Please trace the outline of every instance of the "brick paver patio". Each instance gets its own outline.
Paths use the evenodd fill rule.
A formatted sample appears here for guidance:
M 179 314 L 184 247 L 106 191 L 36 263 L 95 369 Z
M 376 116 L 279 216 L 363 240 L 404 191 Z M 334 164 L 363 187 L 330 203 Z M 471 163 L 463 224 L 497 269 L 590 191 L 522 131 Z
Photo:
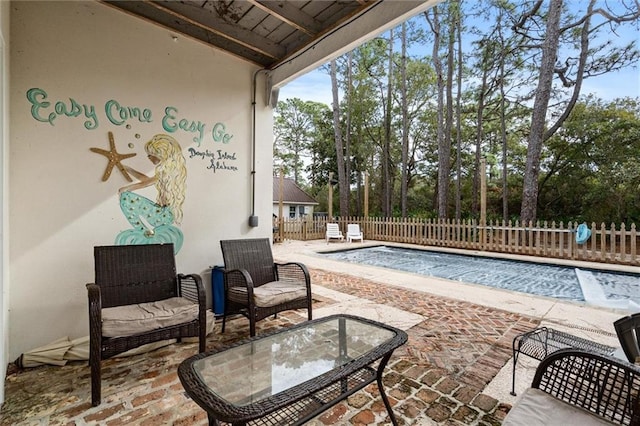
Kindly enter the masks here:
M 384 382 L 399 421 L 402 425 L 499 425 L 510 406 L 482 393 L 484 388 L 511 357 L 511 341 L 515 335 L 539 325 L 538 319 L 470 303 L 388 286 L 348 275 L 312 269 L 312 282 L 317 285 L 421 315 L 426 319 L 408 330 L 409 342 L 395 352 L 386 371 Z M 177 376 L 177 367 L 181 361 L 197 352 L 197 343 L 173 344 L 146 354 L 123 359 L 113 359 L 103 362 L 103 403 L 98 407 L 90 407 L 90 374 L 87 362 L 73 362 L 63 367 L 44 366 L 22 371 L 10 370 L 5 385 L 6 400 L 0 412 L 0 422 L 4 425 L 78 425 L 93 424 L 110 425 L 207 425 L 206 414 L 186 396 Z M 372 384 L 310 422 L 310 425 L 367 425 L 390 424 L 376 386 Z M 227 331 L 220 335 L 220 323 L 208 340 L 207 349 L 215 349 L 248 336 L 248 321 L 242 317 L 227 322 Z M 281 313 L 278 318 L 258 321 L 258 333 L 304 321 L 306 311 Z M 314 308 L 334 304 L 334 300 L 314 296 Z

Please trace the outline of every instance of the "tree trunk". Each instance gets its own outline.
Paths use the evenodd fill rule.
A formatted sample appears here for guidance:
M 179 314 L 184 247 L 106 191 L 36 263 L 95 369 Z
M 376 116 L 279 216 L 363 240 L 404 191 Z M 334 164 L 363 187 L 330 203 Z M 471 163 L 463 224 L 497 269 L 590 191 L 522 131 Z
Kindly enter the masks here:
M 391 115 L 393 84 L 393 30 L 389 30 L 389 47 L 388 70 L 388 77 L 384 133 L 383 162 L 383 188 L 384 192 L 383 199 L 384 203 L 383 208 L 384 217 L 392 217 L 392 198 L 393 188 L 391 172 Z
M 336 61 L 335 59 L 330 62 L 330 70 L 332 86 L 333 104 L 333 113 L 334 131 L 336 154 L 337 160 L 339 193 L 340 213 L 341 216 L 348 216 L 348 202 L 349 186 L 348 186 L 345 174 L 345 166 L 344 149 L 340 124 L 340 116 L 338 90 Z
M 560 30 L 560 18 L 563 0 L 550 0 L 547 19 L 546 36 L 542 46 L 542 57 L 539 78 L 533 108 L 530 133 L 528 143 L 527 156 L 523 186 L 520 220 L 525 224 L 536 220 L 536 213 L 538 194 L 538 182 L 540 158 L 544 139 L 546 116 L 552 85 L 554 69 L 556 60 Z
M 448 11 L 449 31 L 447 45 L 447 67 L 446 90 L 446 117 L 444 135 L 442 140 L 442 144 L 439 148 L 439 217 L 444 219 L 448 217 L 448 205 L 451 163 L 452 130 L 453 126 L 453 89 L 454 55 L 455 30 L 454 19 L 456 3 L 452 0 L 448 6 Z
M 402 156 L 401 165 L 402 169 L 401 184 L 401 214 L 403 218 L 407 217 L 407 203 L 408 181 L 408 154 L 409 150 L 408 125 L 407 87 L 406 77 L 407 59 L 407 49 L 406 40 L 407 34 L 406 27 L 406 23 L 403 22 L 402 27 L 401 41 L 402 51 L 401 74 L 401 91 L 402 113 Z
M 476 142 L 475 151 L 474 172 L 472 190 L 473 194 L 472 205 L 472 216 L 476 219 L 478 216 L 479 208 L 480 186 L 480 165 L 482 149 L 482 144 L 484 136 L 483 129 L 483 116 L 485 105 L 485 94 L 487 89 L 488 69 L 485 62 L 486 55 L 483 51 L 483 61 L 482 80 L 479 92 L 478 101 L 476 120 Z
M 505 99 L 505 49 L 503 48 L 500 52 L 499 72 L 500 78 L 500 123 L 502 147 L 502 191 L 503 213 L 503 221 L 508 221 L 508 197 L 509 193 L 508 188 L 508 178 L 507 173 L 508 169 L 507 152 L 506 118 L 505 113 L 506 106 Z M 497 31 L 501 46 L 505 45 L 502 32 L 502 26 L 498 24 Z M 500 9 L 500 13 L 498 19 L 501 23 L 502 19 L 502 9 Z
M 461 132 L 461 106 L 462 86 L 463 58 L 461 36 L 461 22 L 462 18 L 461 5 L 461 1 L 457 0 L 457 10 L 455 22 L 455 31 L 457 38 L 458 57 L 457 70 L 457 83 L 456 106 L 456 173 L 457 177 L 456 182 L 456 205 L 455 218 L 459 221 L 461 218 L 461 181 L 462 177 L 461 150 L 462 152 L 461 141 L 462 137 Z
M 340 214 L 343 216 L 350 216 L 350 200 L 351 168 L 351 119 L 353 107 L 352 102 L 352 63 L 353 53 L 351 50 L 347 55 L 348 64 L 347 69 L 347 88 L 346 92 L 347 100 L 346 123 L 345 148 L 345 178 L 347 190 L 346 214 Z M 342 190 L 341 192 L 341 199 L 342 197 Z
M 438 218 L 447 218 L 447 207 L 450 160 L 450 145 L 448 150 L 447 148 L 443 130 L 444 112 L 444 85 L 442 71 L 442 63 L 439 55 L 440 35 L 440 25 L 438 11 L 438 7 L 434 6 L 431 10 L 433 14 L 433 19 L 430 18 L 428 12 L 425 12 L 425 16 L 434 35 L 433 51 L 432 54 L 437 83 L 437 123 L 438 163 L 437 189 L 436 187 L 437 198 Z

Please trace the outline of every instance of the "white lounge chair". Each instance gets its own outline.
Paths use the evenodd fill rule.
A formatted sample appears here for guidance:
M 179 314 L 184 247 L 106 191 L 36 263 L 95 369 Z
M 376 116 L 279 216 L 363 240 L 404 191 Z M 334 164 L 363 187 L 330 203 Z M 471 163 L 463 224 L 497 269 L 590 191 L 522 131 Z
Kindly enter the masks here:
M 336 223 L 327 223 L 326 226 L 326 239 L 327 243 L 332 239 L 338 239 L 343 242 L 344 237 L 339 228 L 338 224 Z
M 347 229 L 347 233 L 346 237 L 348 242 L 352 242 L 354 240 L 359 240 L 363 243 L 363 234 L 360 229 L 359 224 L 348 224 Z

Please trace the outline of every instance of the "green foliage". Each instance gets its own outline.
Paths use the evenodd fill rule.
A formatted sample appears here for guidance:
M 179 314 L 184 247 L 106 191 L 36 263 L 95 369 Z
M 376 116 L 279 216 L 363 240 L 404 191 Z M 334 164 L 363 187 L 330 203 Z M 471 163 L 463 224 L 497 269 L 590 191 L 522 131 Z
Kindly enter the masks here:
M 463 21 L 463 54 L 460 132 L 460 154 L 454 142 L 451 147 L 449 180 L 453 186 L 459 179 L 461 218 L 478 218 L 478 201 L 476 151 L 487 160 L 487 218 L 502 220 L 505 192 L 508 207 L 507 219 L 517 220 L 523 198 L 522 192 L 536 83 L 540 68 L 539 44 L 544 37 L 546 2 L 520 26 L 515 26 L 536 1 L 479 0 L 445 5 L 438 8 L 441 15 L 441 41 L 446 44 L 452 19 L 459 11 Z M 438 150 L 437 137 L 438 112 L 436 78 L 432 58 L 414 54 L 417 45 L 430 54 L 433 35 L 422 14 L 409 21 L 406 79 L 402 75 L 398 30 L 394 30 L 393 75 L 389 78 L 389 41 L 386 34 L 370 40 L 353 51 L 350 75 L 346 55 L 337 59 L 341 95 L 341 134 L 350 140 L 349 161 L 350 210 L 356 211 L 363 198 L 364 172 L 369 174 L 369 215 L 382 215 L 385 183 L 390 183 L 393 214 L 400 212 L 402 121 L 401 85 L 406 84 L 409 150 L 407 184 L 407 214 L 411 217 L 437 217 Z M 640 218 L 640 98 L 617 99 L 608 103 L 592 96 L 581 97 L 556 132 L 543 146 L 539 166 L 537 216 L 539 220 L 637 223 Z M 287 175 L 308 182 L 309 192 L 321 203 L 320 210 L 326 211 L 328 175 L 337 171 L 337 165 L 331 107 L 295 99 L 279 103 L 275 116 L 274 167 L 284 166 Z M 639 59 L 637 45 L 617 43 L 615 31 L 604 32 L 622 25 L 638 25 L 637 18 L 604 25 L 604 16 L 596 15 L 591 26 L 593 34 L 583 78 L 589 78 L 625 67 Z M 561 116 L 578 78 L 576 61 L 581 33 L 580 24 L 562 32 L 560 54 L 552 94 L 552 102 L 547 113 L 547 129 Z M 583 16 L 588 2 L 565 4 L 561 25 L 567 26 Z M 631 18 L 637 6 L 630 2 L 600 2 L 595 5 Z M 385 116 L 389 81 L 393 89 L 391 96 L 391 146 L 385 154 Z M 383 164 L 386 153 L 391 171 L 390 182 L 383 182 Z M 448 210 L 452 217 L 456 207 L 455 191 L 450 191 Z M 456 97 L 456 74 L 449 82 L 445 71 L 443 77 Z M 458 126 L 452 125 L 450 138 L 456 142 Z M 439 54 L 446 63 L 447 47 L 442 45 Z M 460 177 L 454 164 L 459 153 L 461 164 Z M 503 164 L 507 167 L 506 185 L 503 189 Z M 503 116 L 506 148 L 503 156 Z
M 625 98 L 607 102 L 591 97 L 577 104 L 563 127 L 549 142 L 542 165 L 544 176 L 541 182 L 540 210 L 543 217 L 566 220 L 582 220 L 598 222 L 638 222 L 640 218 L 639 188 L 640 176 L 640 164 L 637 157 L 640 152 L 640 104 L 638 99 Z

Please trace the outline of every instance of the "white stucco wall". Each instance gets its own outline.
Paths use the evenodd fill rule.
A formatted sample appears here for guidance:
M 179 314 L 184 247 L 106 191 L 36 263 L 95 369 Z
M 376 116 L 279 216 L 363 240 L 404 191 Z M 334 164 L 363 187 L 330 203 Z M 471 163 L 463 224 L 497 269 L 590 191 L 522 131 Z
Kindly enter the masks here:
M 261 84 L 257 92 L 256 212 L 260 227 L 250 228 L 247 221 L 251 211 L 251 84 L 256 66 L 96 2 L 43 2 L 11 2 L 10 169 L 10 274 L 9 359 L 14 359 L 22 352 L 65 335 L 76 337 L 88 334 L 86 283 L 93 280 L 93 246 L 113 244 L 118 233 L 131 228 L 120 209 L 117 189 L 128 183 L 116 167 L 107 181 L 101 180 L 107 164 L 106 157 L 90 151 L 91 147 L 109 149 L 108 131 L 113 133 L 118 153 L 137 153 L 123 163 L 152 176 L 155 170 L 144 152 L 144 143 L 157 133 L 168 133 L 181 144 L 187 165 L 187 187 L 183 222 L 184 246 L 176 257 L 179 273 L 201 273 L 210 294 L 208 265 L 222 264 L 219 242 L 220 238 L 271 237 L 272 181 L 272 111 L 264 106 Z M 147 123 L 134 118 L 115 124 L 109 121 L 104 107 L 116 101 L 120 106 L 150 110 L 151 118 Z M 190 149 L 200 152 L 225 153 L 229 158 L 220 161 L 237 170 L 211 170 L 210 159 L 190 155 Z M 200 134 L 182 130 L 168 131 L 182 119 L 204 126 L 202 140 L 194 141 Z M 69 109 L 75 100 L 83 112 L 77 118 L 54 113 L 57 101 Z M 211 131 L 220 122 L 231 139 L 227 142 L 215 141 Z M 155 201 L 156 191 L 154 187 L 142 189 L 140 193 Z M 95 118 L 84 116 L 84 106 L 95 108 Z M 42 90 L 32 101 L 26 97 L 31 89 Z M 167 106 L 176 118 L 163 122 Z M 46 100 L 51 104 L 33 111 L 34 105 Z
M 6 366 L 9 351 L 8 338 L 8 260 L 8 169 L 7 164 L 9 137 L 8 102 L 9 66 L 9 39 L 10 27 L 9 22 L 10 10 L 8 2 L 0 2 L 0 197 L 1 201 L 0 218 L 0 232 L 2 243 L 0 247 L 0 333 L 0 366 Z M 6 368 L 0 368 L 0 378 L 3 384 L 6 374 Z M 4 402 L 4 386 L 0 386 L 0 403 Z

